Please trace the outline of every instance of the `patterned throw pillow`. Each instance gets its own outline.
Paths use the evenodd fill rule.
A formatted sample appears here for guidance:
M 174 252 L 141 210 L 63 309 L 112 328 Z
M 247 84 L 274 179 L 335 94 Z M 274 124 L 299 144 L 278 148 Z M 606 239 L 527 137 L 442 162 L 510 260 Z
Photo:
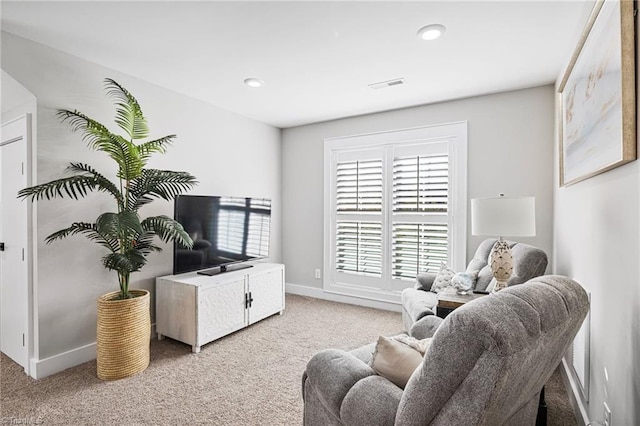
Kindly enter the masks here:
M 441 266 L 440 270 L 436 276 L 431 291 L 437 293 L 441 292 L 448 287 L 452 286 L 452 279 L 455 275 L 455 271 L 447 266 L 447 264 L 441 261 Z
M 458 294 L 466 294 L 472 290 L 474 286 L 478 276 L 478 272 L 468 273 L 456 273 L 452 279 L 452 284 Z

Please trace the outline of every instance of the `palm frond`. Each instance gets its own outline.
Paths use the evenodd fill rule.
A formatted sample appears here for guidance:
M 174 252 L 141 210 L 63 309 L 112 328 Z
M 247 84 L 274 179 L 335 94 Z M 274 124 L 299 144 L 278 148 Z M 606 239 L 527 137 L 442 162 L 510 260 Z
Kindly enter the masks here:
M 162 215 L 160 216 L 148 217 L 141 222 L 143 229 L 146 231 L 154 232 L 164 242 L 174 241 L 183 246 L 191 249 L 193 245 L 193 241 L 189 235 L 184 229 L 180 223 L 166 216 Z
M 144 231 L 138 238 L 134 243 L 134 248 L 140 252 L 145 256 L 152 252 L 158 252 L 162 251 L 162 248 L 152 243 L 156 234 L 152 231 Z
M 22 189 L 18 193 L 18 198 L 37 200 L 46 198 L 48 200 L 58 197 L 63 198 L 66 196 L 77 200 L 85 196 L 89 192 L 99 187 L 99 184 L 93 176 L 80 175 L 78 176 L 72 176 L 55 180 L 42 184 Z
M 99 141 L 114 136 L 104 125 L 76 110 L 72 111 L 63 109 L 59 109 L 56 114 L 62 123 L 67 122 L 71 127 L 72 131 L 77 132 L 79 131 L 83 133 L 82 138 L 92 149 L 95 149 L 95 144 Z
M 136 250 L 129 250 L 124 253 L 109 253 L 102 258 L 103 264 L 107 269 L 114 270 L 123 275 L 127 275 L 131 273 L 139 270 L 145 265 L 147 260 L 144 255 Z
M 154 153 L 166 153 L 168 147 L 173 143 L 173 139 L 175 139 L 177 135 L 169 135 L 161 138 L 150 141 L 140 144 L 137 146 L 139 154 L 145 163 L 148 158 Z
M 109 135 L 109 136 L 96 141 L 94 145 L 94 149 L 107 153 L 118 165 L 118 177 L 126 180 L 130 180 L 140 175 L 141 171 L 144 166 L 144 163 L 135 144 L 118 135 Z
M 123 129 L 129 136 L 133 140 L 146 138 L 149 132 L 147 123 L 137 99 L 132 95 L 123 87 L 118 83 L 112 79 L 108 78 L 104 80 L 108 95 L 115 99 L 116 111 L 116 116 L 115 121 L 121 129 Z
M 191 189 L 198 183 L 195 177 L 186 172 L 171 171 L 152 169 L 144 169 L 139 177 L 132 182 L 129 195 L 129 206 L 146 204 L 145 199 L 149 199 L 154 197 L 168 200 L 172 200 L 178 195 Z
M 130 243 L 135 241 L 144 231 L 137 213 L 130 211 L 123 211 L 118 213 L 109 212 L 101 214 L 96 221 L 96 228 L 99 233 L 109 238 L 117 238 L 126 249 Z
M 57 231 L 46 237 L 45 242 L 48 244 L 56 240 L 65 238 L 72 235 L 81 234 L 85 235 L 88 239 L 97 243 L 113 252 L 115 252 L 119 250 L 118 240 L 102 234 L 97 229 L 96 224 L 83 222 L 75 222 L 70 227 Z
M 111 181 L 98 172 L 89 165 L 80 163 L 71 163 L 67 168 L 68 171 L 79 174 L 83 173 L 93 177 L 98 191 L 106 192 L 112 195 L 116 200 L 121 210 L 124 206 L 124 200 L 122 194 L 117 186 Z

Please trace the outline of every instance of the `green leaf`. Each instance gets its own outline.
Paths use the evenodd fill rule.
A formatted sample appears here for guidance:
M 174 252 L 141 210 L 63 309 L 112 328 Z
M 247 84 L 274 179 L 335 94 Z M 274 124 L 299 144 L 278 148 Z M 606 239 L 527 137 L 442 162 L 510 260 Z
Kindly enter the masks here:
M 102 139 L 107 139 L 113 136 L 106 127 L 97 121 L 92 119 L 76 110 L 72 111 L 64 109 L 57 110 L 57 115 L 61 122 L 68 122 L 75 133 L 79 131 L 83 133 L 82 139 L 93 149 L 95 149 L 95 144 Z
M 147 260 L 143 254 L 136 250 L 129 250 L 124 253 L 110 253 L 102 258 L 104 266 L 108 269 L 117 271 L 120 274 L 126 275 L 140 270 L 145 265 Z
M 100 234 L 110 238 L 114 238 L 120 240 L 120 247 L 129 248 L 129 244 L 137 239 L 144 231 L 137 213 L 130 211 L 124 211 L 119 213 L 115 213 L 109 212 L 101 214 L 96 221 L 96 228 Z
M 72 235 L 80 234 L 84 234 L 88 239 L 97 243 L 113 252 L 118 251 L 119 249 L 119 244 L 117 239 L 108 236 L 101 233 L 97 230 L 96 224 L 81 222 L 76 222 L 69 227 L 59 231 L 55 232 L 47 237 L 44 241 L 48 244 L 56 240 L 65 238 Z
M 191 249 L 193 245 L 193 241 L 189 235 L 184 229 L 180 223 L 166 216 L 162 215 L 161 216 L 149 217 L 143 220 L 142 223 L 143 230 L 153 232 L 164 242 L 174 241 L 183 246 Z
M 154 198 L 161 198 L 167 200 L 172 200 L 178 195 L 191 189 L 198 183 L 195 177 L 186 172 L 182 172 L 152 169 L 144 169 L 139 177 L 133 180 L 130 187 L 129 196 L 129 205 L 131 210 L 137 210 L 143 205 L 148 203 Z
M 170 135 L 154 140 L 143 143 L 137 146 L 139 154 L 145 164 L 148 159 L 154 153 L 159 153 L 163 154 L 166 153 L 168 147 L 173 143 L 173 139 L 175 139 L 177 135 Z
M 147 138 L 149 132 L 147 123 L 137 99 L 132 95 L 123 87 L 114 80 L 108 78 L 104 80 L 108 95 L 115 99 L 116 111 L 116 116 L 115 121 L 121 129 L 123 129 L 132 140 Z

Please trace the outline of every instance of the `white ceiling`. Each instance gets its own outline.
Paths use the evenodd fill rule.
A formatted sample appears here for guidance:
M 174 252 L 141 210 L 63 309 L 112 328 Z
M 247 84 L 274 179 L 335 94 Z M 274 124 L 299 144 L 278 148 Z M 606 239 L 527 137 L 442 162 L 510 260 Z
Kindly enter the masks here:
M 384 2 L 338 1 L 257 2 L 171 1 L 100 2 L 92 1 L 47 2 L 2 1 L 2 29 L 254 119 L 282 128 L 350 116 L 546 84 L 554 81 L 571 54 L 593 3 L 589 1 L 514 1 L 495 2 L 475 1 L 388 1 Z M 423 42 L 415 35 L 418 29 L 430 23 L 442 23 L 449 30 L 437 41 Z M 367 84 L 398 78 L 405 77 L 407 84 L 378 90 L 369 89 Z M 242 84 L 246 77 L 257 77 L 265 81 L 263 88 L 253 89 Z

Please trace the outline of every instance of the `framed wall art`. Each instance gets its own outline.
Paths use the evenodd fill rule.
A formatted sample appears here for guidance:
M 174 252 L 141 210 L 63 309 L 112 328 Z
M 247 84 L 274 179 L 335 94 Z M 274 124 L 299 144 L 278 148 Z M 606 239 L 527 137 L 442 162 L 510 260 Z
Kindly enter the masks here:
M 560 186 L 569 185 L 607 171 L 636 159 L 636 123 L 634 13 L 634 2 L 630 0 L 597 0 L 586 27 L 558 88 L 560 96 Z

